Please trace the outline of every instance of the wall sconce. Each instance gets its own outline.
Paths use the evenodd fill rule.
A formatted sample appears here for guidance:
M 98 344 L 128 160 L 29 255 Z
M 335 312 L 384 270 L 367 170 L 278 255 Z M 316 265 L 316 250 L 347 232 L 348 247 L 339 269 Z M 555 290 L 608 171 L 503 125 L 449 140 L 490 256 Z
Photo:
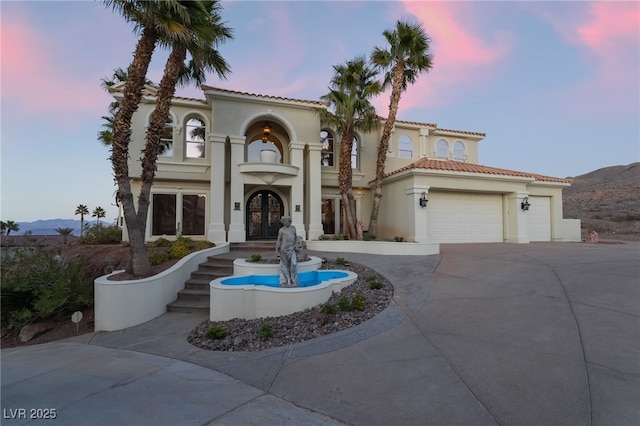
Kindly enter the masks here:
M 419 200 L 419 203 L 420 207 L 424 208 L 427 206 L 428 200 L 426 197 L 426 192 L 423 191 Z
M 270 136 L 271 128 L 267 121 L 264 125 L 263 128 L 263 132 L 262 141 L 263 143 L 267 143 L 268 141 L 268 137 Z
M 241 210 L 240 206 L 240 202 L 235 202 L 234 205 L 234 210 L 238 210 L 237 211 Z
M 525 197 L 521 203 L 521 209 L 524 211 L 528 211 L 530 207 L 530 203 L 529 202 L 528 197 Z
M 299 205 L 295 205 L 295 212 L 300 212 L 301 210 L 301 206 Z

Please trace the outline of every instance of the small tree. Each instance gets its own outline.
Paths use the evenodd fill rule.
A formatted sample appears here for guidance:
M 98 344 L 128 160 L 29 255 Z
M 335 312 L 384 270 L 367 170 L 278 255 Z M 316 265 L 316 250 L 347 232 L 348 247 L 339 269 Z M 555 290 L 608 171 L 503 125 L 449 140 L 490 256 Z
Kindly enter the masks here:
M 56 228 L 56 232 L 63 237 L 63 242 L 66 246 L 68 237 L 69 236 L 73 234 L 73 228 L 68 227 L 64 228 L 59 228 Z
M 11 231 L 17 232 L 20 230 L 20 226 L 12 220 L 8 220 L 10 221 L 2 222 L 2 231 L 6 231 L 6 235 L 9 236 Z

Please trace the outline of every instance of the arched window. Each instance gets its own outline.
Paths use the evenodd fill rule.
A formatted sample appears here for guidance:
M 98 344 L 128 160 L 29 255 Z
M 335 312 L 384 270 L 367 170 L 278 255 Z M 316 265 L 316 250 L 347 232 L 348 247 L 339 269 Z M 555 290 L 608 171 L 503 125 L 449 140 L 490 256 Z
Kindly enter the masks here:
M 464 162 L 466 157 L 466 149 L 464 143 L 460 141 L 456 141 L 454 144 L 454 150 L 453 157 L 455 161 L 457 161 Z
M 411 138 L 407 135 L 401 135 L 398 140 L 398 156 L 401 158 L 412 158 L 412 150 L 413 146 Z
M 436 147 L 436 158 L 441 159 L 448 159 L 449 157 L 449 145 L 447 141 L 443 139 L 439 139 L 437 142 Z
M 359 166 L 359 141 L 357 137 L 358 136 L 354 136 L 352 144 L 351 157 L 351 165 L 353 169 L 357 169 Z
M 188 158 L 204 158 L 206 150 L 205 137 L 206 129 L 204 120 L 198 117 L 192 117 L 187 120 L 185 128 L 186 128 L 185 137 L 185 156 Z
M 160 142 L 163 148 L 162 152 L 159 155 L 169 157 L 173 156 L 173 119 L 169 116 L 162 131 L 160 135 Z
M 322 166 L 327 167 L 334 167 L 334 137 L 332 133 L 323 129 L 320 133 L 321 142 L 322 142 L 321 162 Z

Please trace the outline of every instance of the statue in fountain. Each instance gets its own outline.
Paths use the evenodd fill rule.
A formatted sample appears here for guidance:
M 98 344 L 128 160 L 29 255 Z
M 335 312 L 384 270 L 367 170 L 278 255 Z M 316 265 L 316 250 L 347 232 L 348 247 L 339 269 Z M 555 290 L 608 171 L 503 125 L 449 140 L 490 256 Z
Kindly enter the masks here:
M 299 237 L 297 235 L 295 227 L 291 225 L 291 218 L 288 216 L 284 216 L 280 219 L 283 225 L 279 230 L 276 245 L 276 251 L 280 257 L 279 270 L 279 285 L 282 287 L 295 287 L 299 286 L 297 271 L 297 253 L 300 249 Z

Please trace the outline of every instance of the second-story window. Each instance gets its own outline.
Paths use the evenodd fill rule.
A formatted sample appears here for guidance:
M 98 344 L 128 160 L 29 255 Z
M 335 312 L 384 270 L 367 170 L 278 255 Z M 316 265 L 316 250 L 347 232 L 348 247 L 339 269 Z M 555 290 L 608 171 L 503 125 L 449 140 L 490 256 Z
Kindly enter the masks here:
M 413 146 L 411 138 L 407 135 L 401 135 L 398 140 L 398 157 L 403 158 L 412 158 L 412 150 Z
M 359 152 L 360 150 L 358 137 L 354 136 L 352 144 L 351 157 L 351 164 L 353 169 L 357 169 L 359 166 Z
M 173 156 L 173 119 L 169 116 L 161 133 L 160 138 L 160 142 L 163 148 L 163 149 L 160 155 L 169 157 Z
M 204 121 L 200 118 L 196 117 L 192 117 L 187 121 L 185 137 L 186 141 L 185 154 L 187 158 L 204 158 L 206 149 L 205 138 L 206 129 Z
M 439 139 L 437 142 L 436 147 L 436 158 L 441 159 L 448 159 L 449 157 L 449 145 L 447 141 L 443 139 Z
M 466 152 L 465 145 L 460 141 L 456 141 L 454 144 L 454 148 L 453 159 L 456 161 L 464 162 L 466 157 Z
M 321 162 L 322 166 L 326 167 L 330 167 L 334 166 L 334 138 L 332 133 L 323 129 L 320 133 L 320 136 L 322 145 L 321 158 Z

